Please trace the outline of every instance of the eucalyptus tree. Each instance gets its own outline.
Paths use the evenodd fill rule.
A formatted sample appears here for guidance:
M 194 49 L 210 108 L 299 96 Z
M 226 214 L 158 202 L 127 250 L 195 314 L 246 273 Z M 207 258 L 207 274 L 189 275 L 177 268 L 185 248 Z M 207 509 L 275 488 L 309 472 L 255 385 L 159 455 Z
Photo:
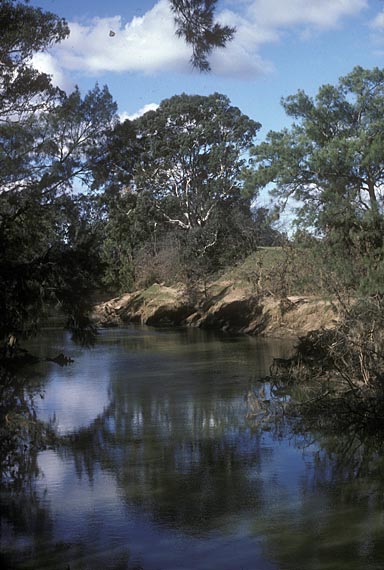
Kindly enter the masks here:
M 278 132 L 269 132 L 266 141 L 252 148 L 254 173 L 250 176 L 254 187 L 258 189 L 272 183 L 274 187 L 273 193 L 282 206 L 291 197 L 298 201 L 297 220 L 301 226 L 309 228 L 338 250 L 339 259 L 349 252 L 367 260 L 366 277 L 381 267 L 384 256 L 384 90 L 384 71 L 380 69 L 366 70 L 357 66 L 347 76 L 340 78 L 338 85 L 323 85 L 314 98 L 301 91 L 282 100 L 285 111 L 294 121 L 291 127 Z
M 145 149 L 141 163 L 136 171 L 135 181 L 138 191 L 149 193 L 164 219 L 170 224 L 188 230 L 207 225 L 214 215 L 221 207 L 241 201 L 242 184 L 240 175 L 246 163 L 245 155 L 252 143 L 260 125 L 231 104 L 226 96 L 216 93 L 209 96 L 191 95 L 182 94 L 163 101 L 157 110 L 148 112 L 135 121 L 138 136 L 144 140 Z
M 148 112 L 134 122 L 138 137 L 142 142 L 144 150 L 135 168 L 134 187 L 141 199 L 145 196 L 155 213 L 158 224 L 173 230 L 178 230 L 182 240 L 194 249 L 197 256 L 203 256 L 211 247 L 216 249 L 235 217 L 235 211 L 241 211 L 250 216 L 249 201 L 242 196 L 242 182 L 241 173 L 247 161 L 246 153 L 252 143 L 260 125 L 231 104 L 226 96 L 215 93 L 209 96 L 181 94 L 163 101 L 157 110 Z M 232 231 L 240 237 L 241 231 L 238 227 Z

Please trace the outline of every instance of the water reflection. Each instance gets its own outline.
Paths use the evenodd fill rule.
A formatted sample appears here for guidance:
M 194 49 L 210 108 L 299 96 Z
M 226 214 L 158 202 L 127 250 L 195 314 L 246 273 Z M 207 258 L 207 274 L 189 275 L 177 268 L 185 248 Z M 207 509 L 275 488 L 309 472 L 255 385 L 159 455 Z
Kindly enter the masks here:
M 368 442 L 357 441 L 351 434 L 340 434 L 337 442 L 332 438 L 319 438 L 316 447 L 312 444 L 312 452 L 304 451 L 310 466 L 302 481 L 298 497 L 284 500 L 279 489 L 279 508 L 273 519 L 273 523 L 265 527 L 264 520 L 256 531 L 264 534 L 266 556 L 275 560 L 279 568 L 306 570 L 322 568 L 357 570 L 365 568 L 384 568 L 383 533 L 384 529 L 383 478 L 382 473 L 371 472 L 369 466 L 377 462 L 377 458 L 383 454 L 383 444 L 373 446 Z M 359 464 L 359 473 L 355 471 Z
M 288 421 L 260 424 L 249 413 L 249 392 L 268 400 L 268 387 L 259 383 L 274 357 L 285 356 L 290 347 L 256 339 L 207 336 L 198 331 L 180 332 L 130 329 L 123 331 L 105 331 L 94 351 L 83 351 L 68 344 L 66 352 L 76 360 L 73 366 L 61 370 L 45 364 L 37 368 L 45 381 L 45 399 L 38 402 L 39 418 L 54 418 L 61 434 L 61 446 L 38 453 L 36 460 L 39 475 L 22 495 L 8 491 L 1 494 L 1 547 L 6 567 L 18 568 L 123 569 L 233 569 L 285 570 L 374 569 L 384 567 L 383 524 L 383 499 L 382 454 L 378 441 L 351 440 L 348 434 L 293 433 Z

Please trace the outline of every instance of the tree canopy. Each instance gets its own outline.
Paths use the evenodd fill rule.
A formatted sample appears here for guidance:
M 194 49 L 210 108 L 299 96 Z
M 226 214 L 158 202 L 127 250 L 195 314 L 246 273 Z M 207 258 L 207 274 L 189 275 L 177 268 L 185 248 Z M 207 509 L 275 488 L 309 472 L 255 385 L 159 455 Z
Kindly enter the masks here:
M 53 87 L 48 76 L 37 71 L 31 66 L 31 56 L 36 52 L 45 50 L 67 37 L 69 33 L 68 26 L 64 20 L 55 15 L 13 0 L 3 0 L 0 5 L 0 27 L 1 31 L 0 46 L 0 117 L 2 121 L 12 116 L 13 122 L 19 122 L 26 118 L 28 113 L 42 108 L 46 109 L 51 98 L 57 91 Z
M 291 196 L 303 203 L 300 214 L 321 231 L 325 231 L 335 223 L 336 207 L 343 216 L 348 212 L 355 217 L 356 223 L 366 217 L 383 213 L 384 149 L 383 143 L 384 71 L 377 69 L 371 71 L 356 67 L 350 74 L 342 78 L 337 86 L 323 85 L 314 100 L 302 91 L 283 100 L 283 105 L 287 113 L 295 121 L 291 129 L 268 133 L 266 142 L 252 148 L 255 170 L 255 181 L 258 187 L 271 182 L 275 184 L 274 195 L 284 200 Z
M 0 237 L 2 246 L 0 253 L 0 334 L 4 339 L 10 334 L 20 337 L 34 330 L 48 303 L 59 305 L 68 317 L 68 325 L 75 331 L 86 330 L 88 322 L 86 318 L 87 294 L 99 261 L 90 253 L 95 250 L 95 237 L 84 214 L 79 191 L 82 185 L 92 183 L 92 166 L 98 159 L 106 131 L 112 127 L 116 118 L 116 107 L 107 89 L 97 87 L 83 99 L 77 89 L 68 96 L 52 86 L 49 77 L 32 69 L 30 56 L 34 50 L 47 48 L 67 35 L 68 30 L 64 21 L 54 15 L 20 3 L 5 1 L 0 4 L 0 19 L 5 31 L 0 38 L 0 159 L 2 166 L 0 174 Z M 77 195 L 71 194 L 77 179 Z
M 240 199 L 241 187 L 240 173 L 246 162 L 245 155 L 253 141 L 260 124 L 252 120 L 231 104 L 226 96 L 216 93 L 209 96 L 190 95 L 182 94 L 163 101 L 156 111 L 151 111 L 135 121 L 138 134 L 146 146 L 142 164 L 137 171 L 135 181 L 139 191 L 149 192 L 161 213 L 169 223 L 187 230 L 206 225 L 217 209 L 224 205 Z
M 301 225 L 316 231 L 318 235 L 327 238 L 328 242 L 341 245 L 347 251 L 353 251 L 370 256 L 371 268 L 383 257 L 384 171 L 384 71 L 377 68 L 369 71 L 357 66 L 351 73 L 340 79 L 337 85 L 323 85 L 314 99 L 302 91 L 281 101 L 287 113 L 294 121 L 292 127 L 278 132 L 270 132 L 265 142 L 252 149 L 254 165 L 253 183 L 257 189 L 271 183 L 274 185 L 273 194 L 283 205 L 291 196 L 298 201 L 298 221 Z
M 104 190 L 103 198 L 107 209 L 106 231 L 109 237 L 104 244 L 109 257 L 115 260 L 114 267 L 108 264 L 109 282 L 131 284 L 141 255 L 162 255 L 161 248 L 166 247 L 170 256 L 176 254 L 183 266 L 193 265 L 193 259 L 200 266 L 210 252 L 210 265 L 213 269 L 221 256 L 228 258 L 237 250 L 237 256 L 247 251 L 246 242 L 251 240 L 253 225 L 249 199 L 242 195 L 243 182 L 241 173 L 246 164 L 248 151 L 260 126 L 231 104 L 226 96 L 215 93 L 209 96 L 189 95 L 183 94 L 164 100 L 156 111 L 151 111 L 132 122 L 128 120 L 116 126 L 110 135 L 103 161 L 99 164 L 97 180 Z

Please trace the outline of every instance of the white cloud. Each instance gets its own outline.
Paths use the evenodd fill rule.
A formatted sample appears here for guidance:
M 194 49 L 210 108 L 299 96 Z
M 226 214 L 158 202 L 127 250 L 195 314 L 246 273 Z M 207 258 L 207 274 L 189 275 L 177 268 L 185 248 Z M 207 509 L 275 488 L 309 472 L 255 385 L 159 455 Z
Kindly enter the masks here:
M 384 44 L 384 9 L 382 9 L 376 16 L 375 18 L 371 20 L 370 24 L 372 31 L 372 39 L 374 44 L 376 48 L 374 52 L 376 56 L 382 58 L 384 54 L 383 48 Z
M 221 23 L 236 27 L 235 39 L 223 50 L 215 51 L 211 58 L 212 68 L 218 74 L 253 78 L 272 70 L 274 65 L 262 58 L 262 49 L 264 45 L 279 42 L 284 33 L 290 30 L 308 39 L 312 33 L 335 28 L 340 25 L 343 19 L 357 14 L 367 6 L 367 0 L 227 0 L 227 9 L 219 14 L 219 19 Z
M 64 82 L 64 73 L 78 71 L 90 74 L 98 74 L 104 72 L 140 72 L 150 74 L 166 71 L 190 72 L 191 67 L 189 62 L 191 51 L 182 39 L 176 37 L 173 18 L 168 0 L 159 0 L 143 17 L 135 17 L 125 24 L 120 16 L 95 19 L 87 25 L 70 21 L 71 35 L 52 52 L 51 60 L 44 62 L 52 67 L 55 81 Z M 227 9 L 216 15 L 222 23 L 236 26 L 235 38 L 225 49 L 215 50 L 210 59 L 213 72 L 219 75 L 255 78 L 271 70 L 274 66 L 263 59 L 261 50 L 264 45 L 279 41 L 284 33 L 291 30 L 306 38 L 312 33 L 334 28 L 341 24 L 344 18 L 356 15 L 367 6 L 369 0 L 226 0 Z
M 65 72 L 60 65 L 59 60 L 49 53 L 40 52 L 33 55 L 32 61 L 32 65 L 40 72 L 45 73 L 51 76 L 54 84 L 59 86 L 66 91 L 72 91 L 75 86 L 74 82 L 67 76 Z
M 384 11 L 382 11 L 375 17 L 371 24 L 373 28 L 378 30 L 381 31 L 384 29 Z
M 276 29 L 280 29 L 283 27 L 295 26 L 300 25 L 320 29 L 330 29 L 339 25 L 342 19 L 348 16 L 352 16 L 358 13 L 367 6 L 368 0 L 257 0 L 249 1 L 249 14 L 254 21 L 258 21 L 262 27 Z
M 155 103 L 150 103 L 145 105 L 135 113 L 133 114 L 129 114 L 126 112 L 121 113 L 120 116 L 120 121 L 122 122 L 128 119 L 132 121 L 140 117 L 149 111 L 153 110 L 154 111 L 158 109 L 159 105 Z
M 166 70 L 188 71 L 190 50 L 181 39 L 177 38 L 174 32 L 173 18 L 167 0 L 160 0 L 155 6 L 142 17 L 135 17 L 129 22 L 124 24 L 121 16 L 116 16 L 109 18 L 96 18 L 86 25 L 75 22 L 69 22 L 70 36 L 55 48 L 53 53 L 62 70 L 69 71 L 81 71 L 92 75 L 107 72 L 137 71 L 147 73 L 154 73 Z

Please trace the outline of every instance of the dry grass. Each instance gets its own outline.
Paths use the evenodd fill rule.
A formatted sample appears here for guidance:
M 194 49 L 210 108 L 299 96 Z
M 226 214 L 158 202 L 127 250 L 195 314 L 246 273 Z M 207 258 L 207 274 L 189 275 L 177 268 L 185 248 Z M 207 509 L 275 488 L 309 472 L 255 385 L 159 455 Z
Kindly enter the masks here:
M 254 294 L 267 295 L 282 297 L 296 295 L 320 295 L 323 290 L 322 285 L 324 278 L 320 263 L 305 249 L 288 245 L 284 247 L 262 247 L 248 257 L 241 263 L 225 272 L 221 277 L 220 281 L 227 281 Z

